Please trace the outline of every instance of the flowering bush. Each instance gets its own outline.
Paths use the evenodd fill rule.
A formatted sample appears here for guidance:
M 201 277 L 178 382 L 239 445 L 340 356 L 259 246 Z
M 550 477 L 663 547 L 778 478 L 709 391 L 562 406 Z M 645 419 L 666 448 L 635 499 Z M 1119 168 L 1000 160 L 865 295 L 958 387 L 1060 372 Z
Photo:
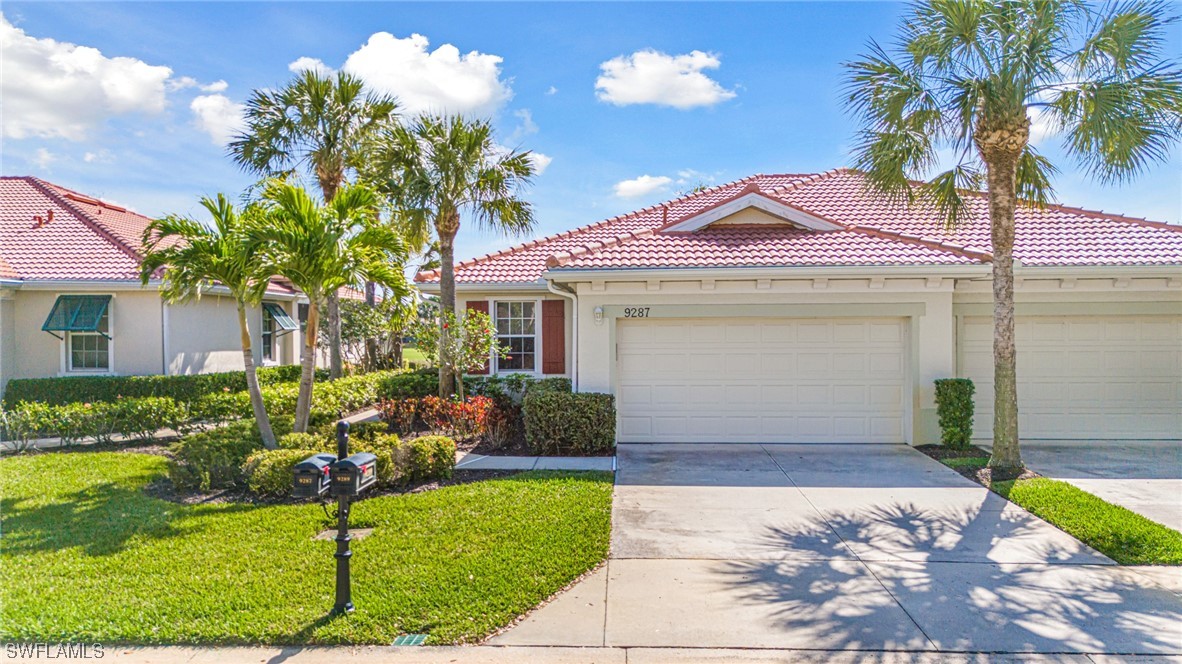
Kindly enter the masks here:
M 404 433 L 412 433 L 418 429 L 417 423 L 421 421 L 429 430 L 460 438 L 481 437 L 488 434 L 490 417 L 496 409 L 494 401 L 488 397 L 478 396 L 462 401 L 441 399 L 435 395 L 418 399 L 401 399 L 380 401 L 379 408 L 381 418 Z
M 404 398 L 402 399 L 384 399 L 378 402 L 378 409 L 382 420 L 390 424 L 401 433 L 406 434 L 412 433 L 417 430 L 417 424 L 420 400 L 416 398 Z
M 453 437 L 459 438 L 476 437 L 483 437 L 488 431 L 489 416 L 495 406 L 492 399 L 486 397 L 476 396 L 461 402 L 448 402 L 448 414 Z

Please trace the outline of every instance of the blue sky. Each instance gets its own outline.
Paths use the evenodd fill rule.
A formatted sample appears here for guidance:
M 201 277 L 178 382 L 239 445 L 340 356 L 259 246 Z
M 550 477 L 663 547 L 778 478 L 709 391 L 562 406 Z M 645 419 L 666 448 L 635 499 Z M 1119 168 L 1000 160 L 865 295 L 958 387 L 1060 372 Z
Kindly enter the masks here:
M 410 105 L 491 115 L 505 144 L 538 152 L 549 162 L 527 195 L 536 207 L 541 236 L 655 203 L 697 183 L 717 184 L 758 172 L 813 172 L 846 165 L 855 123 L 841 110 L 841 62 L 857 57 L 869 38 L 890 42 L 903 6 L 885 3 L 615 4 L 480 3 L 476 4 L 152 3 L 105 4 L 4 2 L 3 174 L 30 174 L 155 215 L 171 212 L 197 214 L 196 198 L 221 191 L 237 193 L 253 181 L 226 158 L 222 142 L 234 126 L 238 106 L 253 88 L 283 84 L 297 59 L 334 69 L 346 66 L 404 94 Z M 1093 183 L 1064 158 L 1056 184 L 1060 202 L 1177 223 L 1182 215 L 1182 159 L 1178 155 L 1132 185 L 1104 188 Z M 518 242 L 465 229 L 456 254 L 464 259 Z M 1182 49 L 1182 28 L 1176 26 L 1170 38 L 1175 52 Z M 1041 147 L 1052 159 L 1060 156 L 1054 138 Z

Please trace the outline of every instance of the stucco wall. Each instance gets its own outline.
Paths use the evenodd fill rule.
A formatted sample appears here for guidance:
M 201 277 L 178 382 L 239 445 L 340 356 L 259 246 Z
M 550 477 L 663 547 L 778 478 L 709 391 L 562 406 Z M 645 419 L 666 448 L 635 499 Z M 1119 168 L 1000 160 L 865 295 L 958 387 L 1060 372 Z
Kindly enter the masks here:
M 4 289 L 0 289 L 0 395 L 12 373 L 15 353 L 15 326 L 14 315 L 15 305 L 12 292 Z
M 236 304 L 231 298 L 207 296 L 195 302 L 178 305 L 166 305 L 169 331 L 168 344 L 169 374 L 189 374 L 240 370 L 244 367 L 237 316 Z M 271 364 L 292 364 L 298 362 L 298 351 L 294 346 L 298 331 L 282 335 L 276 343 L 276 356 Z M 248 311 L 248 324 L 255 349 L 254 358 L 257 365 L 263 366 L 261 347 L 262 307 L 250 307 Z M 295 303 L 276 302 L 296 319 Z

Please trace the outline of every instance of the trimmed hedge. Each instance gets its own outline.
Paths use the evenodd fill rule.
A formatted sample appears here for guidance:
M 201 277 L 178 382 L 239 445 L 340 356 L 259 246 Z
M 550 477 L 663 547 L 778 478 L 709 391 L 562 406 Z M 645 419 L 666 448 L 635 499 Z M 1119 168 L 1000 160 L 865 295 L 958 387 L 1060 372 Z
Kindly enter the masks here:
M 939 379 L 935 381 L 935 396 L 942 443 L 946 447 L 957 449 L 966 448 L 971 444 L 974 412 L 973 398 L 975 387 L 971 380 L 959 378 Z
M 245 371 L 165 376 L 160 375 L 138 376 L 77 376 L 31 379 L 13 379 L 8 382 L 3 401 L 5 408 L 11 408 L 21 402 L 35 402 L 57 405 L 76 403 L 112 402 L 120 398 L 169 397 L 182 402 L 190 402 L 208 394 L 223 392 L 243 392 L 247 389 Z M 257 372 L 261 386 L 298 381 L 300 374 L 299 364 L 259 368 Z M 327 380 L 327 370 L 317 370 L 317 380 Z
M 171 447 L 172 457 L 168 463 L 168 474 L 173 484 L 182 489 L 199 489 L 203 491 L 232 487 L 243 480 L 242 467 L 247 458 L 256 451 L 263 449 L 262 439 L 252 419 L 233 423 L 221 428 L 189 435 Z M 278 437 L 291 431 L 293 422 L 291 417 L 273 417 L 271 421 L 272 427 Z
M 527 392 L 523 404 L 527 443 L 535 454 L 544 455 L 574 454 L 591 455 L 606 453 L 615 448 L 615 415 L 614 398 L 611 394 L 591 393 L 569 393 L 551 390 Z
M 161 426 L 183 431 L 191 418 L 187 407 L 170 398 L 158 397 L 139 398 L 124 398 L 111 402 L 79 403 L 56 405 L 35 402 L 18 404 L 11 410 L 0 412 L 0 438 L 15 441 L 21 446 L 36 438 L 58 438 L 65 444 L 71 444 L 86 438 L 92 438 L 101 443 L 110 443 L 117 434 L 143 441 L 152 441 Z
M 260 495 L 275 497 L 290 495 L 293 489 L 293 476 L 294 466 L 305 459 L 320 452 L 313 449 L 278 449 L 276 450 L 261 450 L 250 455 L 243 464 L 242 473 L 246 480 L 248 488 L 253 492 Z

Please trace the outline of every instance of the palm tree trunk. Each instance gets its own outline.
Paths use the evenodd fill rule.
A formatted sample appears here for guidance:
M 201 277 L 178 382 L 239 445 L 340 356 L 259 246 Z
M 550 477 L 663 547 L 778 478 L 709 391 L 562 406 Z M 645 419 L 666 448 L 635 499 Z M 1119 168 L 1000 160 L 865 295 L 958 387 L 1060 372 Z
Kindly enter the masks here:
M 341 328 L 339 298 L 339 292 L 335 291 L 327 295 L 327 320 L 329 336 L 330 379 L 340 378 L 343 374 L 343 366 L 341 344 Z
M 372 336 L 365 339 L 366 361 L 368 370 L 372 371 L 378 369 L 379 357 L 378 339 Z M 376 307 L 376 284 L 371 281 L 365 282 L 365 297 L 366 305 L 371 308 Z
M 443 315 L 448 312 L 455 313 L 456 309 L 455 275 L 454 270 L 454 244 L 455 232 L 448 234 L 437 231 L 439 237 L 441 265 L 440 292 L 441 290 L 440 315 L 441 325 L 439 351 L 440 360 L 439 375 L 439 397 L 444 398 L 450 397 L 454 391 L 454 377 L 453 362 L 450 356 L 448 341 L 450 331 L 445 322 L 447 318 Z
M 1016 180 L 1017 163 L 1016 159 L 997 159 L 986 162 L 989 192 L 989 206 L 992 237 L 993 271 L 992 277 L 994 306 L 994 423 L 992 456 L 988 465 L 993 469 L 1012 471 L 1022 468 L 1019 445 L 1014 300 L 1013 249 L 1015 232 Z
M 262 397 L 253 356 L 253 341 L 250 334 L 244 301 L 238 300 L 237 305 L 245 373 L 252 409 L 265 449 L 277 449 L 278 447 Z
M 301 373 L 293 431 L 299 433 L 306 432 L 310 413 L 315 366 L 316 342 L 319 324 L 319 313 L 318 298 L 309 293 L 309 303 L 307 325 L 304 335 L 304 341 L 301 353 Z

